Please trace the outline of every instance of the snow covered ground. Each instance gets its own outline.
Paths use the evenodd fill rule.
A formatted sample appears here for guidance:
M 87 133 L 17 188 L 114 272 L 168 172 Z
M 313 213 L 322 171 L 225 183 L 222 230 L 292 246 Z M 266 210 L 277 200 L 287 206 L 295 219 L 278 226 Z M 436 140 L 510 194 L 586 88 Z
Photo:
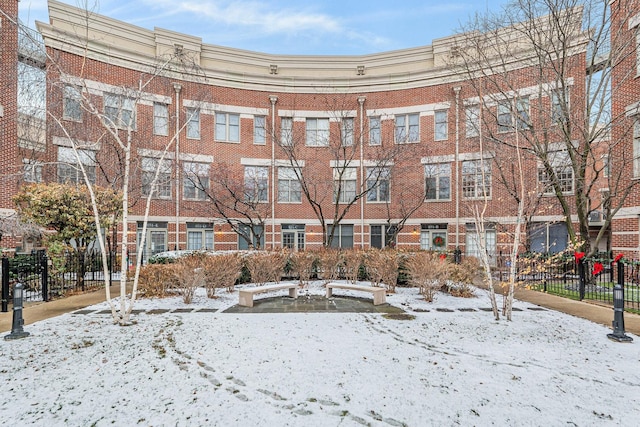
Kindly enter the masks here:
M 24 327 L 32 335 L 17 341 L 0 341 L 0 425 L 7 426 L 136 426 L 449 426 L 453 425 L 542 426 L 637 426 L 640 419 L 640 337 L 627 345 L 607 340 L 608 328 L 554 311 L 532 311 L 529 304 L 517 301 L 513 321 L 494 321 L 490 312 L 477 310 L 491 306 L 483 290 L 473 299 L 458 299 L 440 293 L 434 303 L 425 303 L 414 289 L 400 289 L 386 300 L 415 316 L 414 320 L 391 320 L 377 313 L 222 314 L 222 310 L 238 302 L 237 292 L 208 300 L 201 291 L 188 308 L 219 309 L 215 312 L 138 314 L 136 326 L 124 327 L 113 325 L 109 315 L 96 313 L 107 305 L 94 306 L 95 314 L 68 314 Z M 136 309 L 186 308 L 179 297 L 161 300 L 142 300 L 136 303 Z M 308 293 L 323 294 L 319 284 L 313 284 Z M 438 307 L 456 309 L 453 313 L 435 311 Z M 457 311 L 461 308 L 476 308 L 476 311 Z

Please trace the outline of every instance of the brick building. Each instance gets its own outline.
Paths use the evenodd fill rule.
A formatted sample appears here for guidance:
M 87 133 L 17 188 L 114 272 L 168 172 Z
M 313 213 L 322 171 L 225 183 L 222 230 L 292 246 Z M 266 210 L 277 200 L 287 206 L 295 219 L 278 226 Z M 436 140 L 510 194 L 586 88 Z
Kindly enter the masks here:
M 460 35 L 434 40 L 432 45 L 361 56 L 294 56 L 265 54 L 206 44 L 200 38 L 161 29 L 147 30 L 94 13 L 88 22 L 81 9 L 49 0 L 50 23 L 37 23 L 50 57 L 47 75 L 47 107 L 50 114 L 44 146 L 25 155 L 38 168 L 41 181 L 82 182 L 78 161 L 92 182 L 107 186 L 122 185 L 123 152 L 118 143 L 131 141 L 131 215 L 127 232 L 140 242 L 145 196 L 153 189 L 145 251 L 149 254 L 169 249 L 269 247 L 316 248 L 325 243 L 342 247 L 395 246 L 478 253 L 478 234 L 482 232 L 492 253 L 509 252 L 517 219 L 518 174 L 513 173 L 520 152 L 527 206 L 524 250 L 557 251 L 567 247 L 569 230 L 554 192 L 560 191 L 569 203 L 575 203 L 576 178 L 559 143 L 546 141 L 545 150 L 555 153 L 541 162 L 530 145 L 534 134 L 561 140 L 562 128 L 558 123 L 585 114 L 583 104 L 588 53 L 579 18 L 571 21 L 571 64 L 561 86 L 556 80 L 541 82 L 532 63 L 515 56 L 478 77 L 470 77 L 470 68 L 462 66 L 464 42 Z M 595 217 L 588 232 L 595 236 L 603 229 L 601 204 L 583 211 Z M 638 251 L 638 217 L 628 231 L 637 240 L 624 248 Z M 617 249 L 615 237 L 612 246 L 604 229 L 600 250 Z M 601 137 L 601 156 L 607 155 L 608 140 Z M 516 44 L 515 31 L 505 30 L 508 39 Z M 605 164 L 600 160 L 591 169 L 600 172 Z M 585 193 L 601 193 L 604 183 Z M 638 198 L 625 212 L 637 211 Z M 560 108 L 563 96 L 571 111 Z M 613 236 L 621 235 L 612 221 Z M 158 181 L 150 186 L 157 170 Z

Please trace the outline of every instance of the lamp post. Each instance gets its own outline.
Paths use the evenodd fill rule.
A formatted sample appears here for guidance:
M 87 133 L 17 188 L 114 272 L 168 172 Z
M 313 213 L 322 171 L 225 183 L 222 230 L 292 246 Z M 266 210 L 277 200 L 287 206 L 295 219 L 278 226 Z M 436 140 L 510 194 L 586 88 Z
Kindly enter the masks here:
M 624 280 L 624 265 L 619 259 L 617 263 L 618 269 L 618 279 L 613 291 L 614 303 L 614 319 L 612 323 L 613 325 L 613 333 L 607 334 L 608 338 L 614 341 L 621 342 L 630 342 L 634 340 L 625 334 L 624 319 L 624 290 L 623 286 Z
M 21 283 L 17 283 L 14 288 L 13 309 L 13 317 L 12 330 L 10 334 L 4 336 L 4 340 L 11 340 L 18 339 L 26 337 L 30 335 L 30 333 L 23 330 L 23 326 L 24 322 L 22 315 L 23 303 L 23 286 Z

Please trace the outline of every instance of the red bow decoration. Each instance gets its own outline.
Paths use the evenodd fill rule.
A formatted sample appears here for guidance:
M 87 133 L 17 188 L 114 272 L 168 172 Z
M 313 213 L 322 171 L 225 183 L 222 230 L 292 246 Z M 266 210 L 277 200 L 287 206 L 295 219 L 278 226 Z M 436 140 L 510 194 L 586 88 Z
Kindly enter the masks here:
M 614 260 L 614 263 L 620 261 L 623 257 L 624 255 L 621 253 L 617 255 Z
M 597 275 L 602 272 L 604 268 L 602 263 L 598 262 L 595 262 L 593 266 L 593 275 Z
M 584 258 L 585 254 L 584 252 L 576 252 L 574 253 L 575 261 L 578 262 L 583 258 Z
M 439 257 L 441 261 L 445 261 L 446 257 L 446 255 L 444 254 L 440 254 L 440 256 Z

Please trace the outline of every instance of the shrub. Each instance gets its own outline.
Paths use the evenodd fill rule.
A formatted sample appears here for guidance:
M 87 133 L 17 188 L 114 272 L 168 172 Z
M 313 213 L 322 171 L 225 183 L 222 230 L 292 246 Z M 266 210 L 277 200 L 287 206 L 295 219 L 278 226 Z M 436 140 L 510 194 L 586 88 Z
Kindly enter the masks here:
M 288 259 L 288 252 L 284 251 L 262 251 L 260 252 L 252 252 L 247 256 L 245 258 L 245 264 L 251 276 L 251 281 L 259 285 L 263 285 L 269 281 L 277 282 L 281 279 Z
M 172 265 L 174 273 L 178 283 L 178 289 L 183 298 L 184 304 L 191 304 L 196 289 L 204 284 L 205 269 L 202 266 L 207 255 L 203 253 L 194 253 L 180 258 Z
M 409 276 L 409 283 L 413 286 L 419 288 L 419 292 L 424 296 L 426 301 L 432 302 L 437 291 L 441 289 L 443 281 L 447 276 L 450 264 L 443 259 L 440 259 L 437 254 L 429 252 L 419 252 L 409 255 L 405 263 L 408 276 Z
M 474 296 L 473 292 L 474 288 L 473 284 L 481 269 L 480 265 L 477 259 L 473 257 L 465 257 L 460 264 L 450 264 L 450 280 L 447 281 L 446 290 L 453 296 L 469 298 Z
M 290 267 L 292 272 L 299 278 L 300 286 L 303 286 L 308 283 L 313 273 L 314 267 L 317 261 L 317 255 L 314 253 L 306 251 L 299 251 L 291 254 L 290 259 Z
M 206 256 L 203 260 L 202 267 L 204 271 L 204 282 L 208 298 L 215 298 L 216 289 L 221 288 L 226 288 L 229 292 L 233 291 L 234 286 L 237 280 L 241 276 L 242 270 L 242 259 L 237 253 L 227 254 L 210 256 Z
M 393 250 L 383 250 L 371 249 L 366 254 L 365 259 L 366 269 L 370 278 L 374 283 L 375 287 L 384 284 L 388 292 L 395 292 L 395 288 L 397 284 L 399 265 L 399 257 L 397 251 Z
M 363 253 L 359 250 L 353 249 L 342 252 L 343 260 L 344 274 L 346 279 L 354 283 L 358 280 L 363 262 Z
M 155 264 L 149 264 L 141 267 L 138 285 L 139 293 L 144 297 L 154 297 L 163 298 L 167 296 L 169 291 L 177 289 L 178 285 L 178 282 L 173 270 L 173 265 Z
M 327 283 L 337 279 L 341 268 L 343 264 L 343 259 L 342 254 L 339 250 L 330 248 L 324 248 L 318 252 L 318 266 L 317 264 L 318 277 L 323 279 Z

